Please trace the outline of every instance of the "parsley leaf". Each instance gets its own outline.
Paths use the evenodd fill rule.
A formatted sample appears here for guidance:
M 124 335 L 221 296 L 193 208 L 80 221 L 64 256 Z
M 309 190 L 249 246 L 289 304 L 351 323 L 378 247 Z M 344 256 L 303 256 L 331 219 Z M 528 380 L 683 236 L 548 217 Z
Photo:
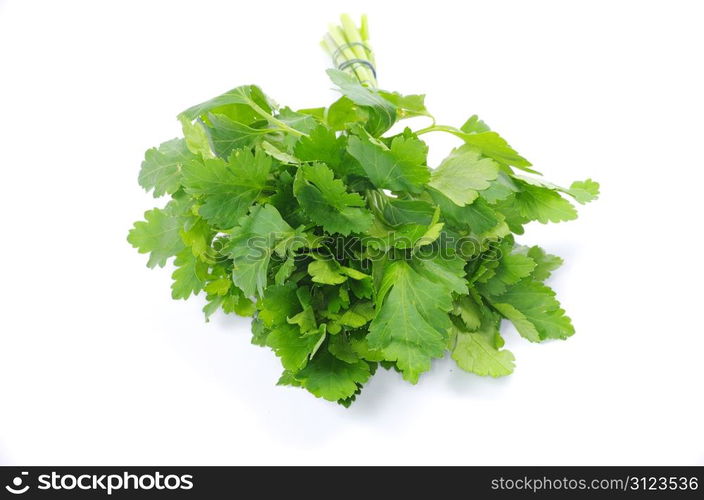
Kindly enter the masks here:
M 390 148 L 370 137 L 360 137 L 353 135 L 348 138 L 348 151 L 359 163 L 373 184 L 378 188 L 396 191 L 407 191 L 413 193 L 419 193 L 430 178 L 430 172 L 425 164 L 427 152 L 427 146 L 417 138 L 400 136 L 393 139 Z
M 452 357 L 461 369 L 479 375 L 497 377 L 509 375 L 513 372 L 515 359 L 512 353 L 506 349 L 502 349 L 504 342 L 499 333 L 500 317 L 482 307 L 477 306 L 472 299 L 466 298 L 467 303 L 473 303 L 478 321 L 475 327 L 467 329 L 454 326 L 455 343 L 452 352 Z
M 215 114 L 208 114 L 208 120 L 210 124 L 207 129 L 213 151 L 218 157 L 227 158 L 231 154 L 233 150 L 252 146 L 258 139 L 275 130 L 264 128 L 265 129 L 256 128 L 234 121 L 225 115 Z
M 234 284 L 240 288 L 247 296 L 262 295 L 267 284 L 267 273 L 271 257 L 276 245 L 282 241 L 295 235 L 295 231 L 284 221 L 276 208 L 272 205 L 255 205 L 248 216 L 241 218 L 239 225 L 228 243 L 225 252 L 233 259 L 233 269 L 232 276 Z
M 352 363 L 341 360 L 328 352 L 322 351 L 308 363 L 306 367 L 295 375 L 296 381 L 316 396 L 331 401 L 336 401 L 348 398 L 356 393 L 359 386 L 367 381 L 371 374 L 368 363 L 362 360 Z
M 153 190 L 154 197 L 159 197 L 165 194 L 174 194 L 181 185 L 181 171 L 185 164 L 197 157 L 189 150 L 184 139 L 174 139 L 163 143 L 158 148 L 153 148 L 146 151 L 139 175 L 139 184 L 148 191 Z
M 360 105 L 366 109 L 369 115 L 366 128 L 371 135 L 377 136 L 389 129 L 396 120 L 396 108 L 393 104 L 382 97 L 378 92 L 363 85 L 345 72 L 335 69 L 329 69 L 327 72 L 332 81 L 337 85 L 341 93 L 354 103 Z
M 208 268 L 207 264 L 194 255 L 190 248 L 184 248 L 176 257 L 174 264 L 177 268 L 172 275 L 173 280 L 172 289 L 172 298 L 177 299 L 188 299 L 193 294 L 198 294 L 203 288 L 207 274 Z M 229 281 L 227 285 L 229 289 Z
M 320 125 L 311 131 L 309 135 L 299 139 L 295 146 L 295 153 L 296 157 L 303 161 L 318 161 L 324 163 L 331 168 L 337 170 L 341 165 L 343 160 L 344 146 L 344 137 L 337 137 L 333 130 L 323 125 Z
M 406 261 L 394 261 L 385 270 L 378 294 L 381 308 L 371 324 L 367 338 L 370 348 L 382 350 L 386 360 L 396 362 L 406 380 L 415 383 L 421 373 L 430 369 L 431 358 L 441 357 L 445 352 L 449 329 L 451 325 L 448 313 L 452 307 L 451 289 L 447 285 L 436 282 L 419 273 Z
M 304 211 L 310 218 L 318 223 L 328 232 L 347 235 L 353 232 L 363 232 L 371 225 L 372 215 L 364 207 L 365 201 L 358 193 L 348 193 L 345 185 L 341 180 L 335 179 L 332 171 L 323 164 L 317 163 L 312 165 L 302 165 L 298 170 L 294 183 L 294 193 Z
M 547 188 L 518 181 L 522 189 L 515 196 L 515 201 L 518 212 L 520 215 L 530 220 L 536 220 L 544 224 L 550 222 L 556 222 L 572 220 L 577 218 L 577 213 L 573 205 L 554 190 Z
M 564 339 L 575 333 L 571 322 L 555 297 L 555 292 L 544 284 L 527 279 L 519 282 L 497 297 L 491 298 L 491 303 L 500 313 L 513 322 L 520 334 L 531 341 L 536 342 L 547 339 Z
M 247 150 L 237 150 L 232 153 L 227 161 L 217 158 L 189 162 L 184 169 L 184 183 L 188 192 L 202 197 L 203 202 L 199 213 L 215 227 L 226 229 L 235 225 L 265 188 L 272 162 L 271 158 L 259 150 L 253 154 Z
M 244 105 L 248 107 L 256 106 L 267 112 L 272 112 L 271 104 L 259 87 L 252 85 L 245 85 L 233 89 L 216 97 L 194 106 L 186 110 L 179 115 L 191 120 L 207 115 L 210 112 L 221 111 L 225 112 L 229 110 L 232 105 Z
M 429 185 L 436 189 L 459 206 L 470 204 L 479 196 L 479 191 L 484 190 L 491 186 L 490 181 L 495 180 L 498 174 L 498 165 L 490 159 L 481 157 L 478 153 L 470 149 L 459 148 L 451 153 L 432 173 Z
M 176 255 L 185 247 L 180 235 L 186 220 L 181 212 L 183 203 L 173 199 L 164 209 L 155 208 L 144 213 L 145 221 L 135 222 L 133 229 L 129 231 L 128 240 L 140 253 L 150 253 L 147 266 L 151 268 L 156 266 L 164 267 L 168 258 Z
M 363 386 L 379 366 L 397 371 L 412 384 L 447 352 L 461 369 L 476 375 L 498 377 L 514 372 L 515 356 L 505 348 L 501 332 L 503 320 L 511 321 L 520 335 L 532 342 L 569 338 L 575 329 L 546 281 L 563 261 L 537 246 L 523 246 L 516 240 L 527 224 L 569 221 L 578 216 L 571 199 L 582 205 L 598 198 L 600 185 L 591 178 L 562 187 L 535 176 L 534 166 L 474 114 L 459 128 L 436 123 L 421 94 L 403 94 L 377 88 L 375 60 L 368 43 L 366 22 L 359 28 L 345 15 L 341 26 L 332 28 L 322 43 L 335 62 L 328 74 L 341 95 L 330 105 L 297 110 L 278 106 L 255 85 L 243 85 L 187 109 L 178 116 L 184 137 L 173 139 L 147 151 L 139 172 L 138 183 L 155 197 L 169 198 L 163 207 L 150 210 L 129 231 L 127 241 L 148 258 L 147 267 L 172 265 L 172 298 L 202 300 L 206 322 L 216 311 L 253 318 L 251 343 L 272 349 L 284 369 L 277 385 L 302 388 L 319 397 L 348 407 L 360 397 Z M 448 133 L 462 141 L 435 169 L 428 168 L 428 146 L 420 137 L 430 132 Z M 396 130 L 398 121 L 414 117 L 432 120 L 426 128 Z

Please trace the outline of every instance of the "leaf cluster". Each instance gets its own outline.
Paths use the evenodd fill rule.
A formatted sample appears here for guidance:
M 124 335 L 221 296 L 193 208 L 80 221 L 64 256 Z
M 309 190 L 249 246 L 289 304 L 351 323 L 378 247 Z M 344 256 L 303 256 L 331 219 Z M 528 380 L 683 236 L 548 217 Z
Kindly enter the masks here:
M 253 344 L 270 347 L 284 366 L 279 384 L 305 388 L 316 396 L 348 406 L 378 367 L 396 370 L 412 384 L 448 351 L 462 370 L 498 378 L 514 371 L 514 356 L 506 349 L 500 332 L 503 319 L 512 322 L 520 334 L 531 342 L 566 338 L 574 333 L 573 326 L 545 281 L 563 261 L 537 247 L 524 247 L 514 241 L 529 221 L 544 223 L 572 220 L 578 215 L 571 200 L 584 204 L 598 197 L 598 183 L 588 179 L 564 188 L 542 181 L 530 163 L 475 115 L 458 128 L 435 125 L 414 132 L 409 127 L 394 135 L 387 132 L 397 121 L 416 116 L 430 116 L 422 95 L 402 95 L 366 87 L 344 71 L 328 70 L 341 97 L 327 107 L 296 110 L 278 106 L 255 85 L 241 86 L 180 113 L 183 135 L 146 152 L 138 183 L 155 196 L 169 198 L 163 208 L 150 209 L 129 233 L 128 241 L 142 253 L 149 254 L 148 267 L 163 266 L 173 258 L 172 297 L 180 300 L 202 293 L 206 318 L 218 311 L 252 317 Z M 434 131 L 451 133 L 462 142 L 435 169 L 427 165 L 428 148 L 421 135 Z

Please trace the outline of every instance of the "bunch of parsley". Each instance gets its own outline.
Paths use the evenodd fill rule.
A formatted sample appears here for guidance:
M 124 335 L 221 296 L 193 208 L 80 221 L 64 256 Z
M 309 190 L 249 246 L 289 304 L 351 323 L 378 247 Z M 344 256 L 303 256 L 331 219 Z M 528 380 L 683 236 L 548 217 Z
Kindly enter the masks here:
M 378 366 L 395 369 L 411 384 L 448 350 L 461 369 L 481 375 L 505 376 L 514 369 L 514 356 L 504 347 L 499 328 L 503 319 L 511 321 L 522 336 L 533 342 L 570 337 L 575 330 L 545 281 L 562 260 L 536 247 L 519 246 L 514 238 L 528 221 L 555 222 L 576 219 L 577 212 L 565 195 L 582 204 L 597 198 L 598 184 L 588 179 L 563 188 L 520 172 L 539 174 L 500 136 L 474 115 L 459 128 L 434 124 L 422 129 L 384 135 L 397 122 L 409 117 L 430 116 L 422 95 L 402 95 L 377 89 L 374 62 L 367 38 L 366 19 L 359 29 L 344 15 L 341 26 L 331 28 L 323 43 L 337 66 L 327 72 L 342 96 L 328 107 L 296 110 L 278 106 L 254 85 L 241 86 L 180 113 L 184 138 L 173 139 L 147 151 L 139 176 L 140 185 L 157 197 L 171 197 L 164 207 L 149 210 L 130 232 L 127 240 L 142 253 L 149 253 L 148 267 L 163 266 L 174 257 L 172 297 L 179 300 L 204 292 L 206 318 L 218 310 L 253 317 L 253 344 L 270 347 L 280 359 L 284 370 L 279 383 L 304 388 L 319 397 L 349 405 Z M 435 169 L 427 165 L 428 148 L 420 136 L 437 131 L 454 135 L 462 142 Z

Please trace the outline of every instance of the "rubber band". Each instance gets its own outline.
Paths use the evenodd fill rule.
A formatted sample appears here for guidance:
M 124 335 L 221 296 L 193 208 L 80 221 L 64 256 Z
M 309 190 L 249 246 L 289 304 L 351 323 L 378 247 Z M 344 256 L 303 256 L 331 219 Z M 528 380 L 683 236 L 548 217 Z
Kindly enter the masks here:
M 343 50 L 355 46 L 360 46 L 364 48 L 368 52 L 366 53 L 372 54 L 372 49 L 365 44 L 361 42 L 350 42 L 344 44 L 340 46 L 334 51 L 332 55 L 333 63 L 335 66 L 339 66 L 337 60 Z
M 355 64 L 362 64 L 370 69 L 375 79 L 377 78 L 376 70 L 373 64 L 369 61 L 362 59 L 349 59 L 336 67 L 340 70 L 344 70 L 349 67 Z

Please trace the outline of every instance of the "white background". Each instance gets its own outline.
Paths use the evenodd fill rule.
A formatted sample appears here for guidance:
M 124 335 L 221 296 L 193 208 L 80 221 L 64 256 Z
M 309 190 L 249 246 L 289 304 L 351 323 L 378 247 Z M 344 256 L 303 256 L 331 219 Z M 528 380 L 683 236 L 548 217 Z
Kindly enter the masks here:
M 0 464 L 704 464 L 702 207 L 704 108 L 702 3 L 678 1 L 645 2 L 483 1 L 444 2 L 228 1 L 0 1 L 0 212 L 2 218 L 0 254 Z M 426 92 L 428 105 L 442 123 L 459 125 L 476 112 L 553 181 L 565 183 L 591 176 L 602 183 L 602 198 L 581 209 L 577 222 L 531 227 L 521 242 L 541 244 L 568 261 L 551 282 L 578 329 L 571 340 L 533 346 L 506 325 L 505 334 L 519 364 L 514 376 L 487 380 L 458 370 L 449 359 L 437 361 L 416 387 L 403 382 L 396 373 L 379 371 L 350 410 L 315 398 L 298 389 L 275 387 L 281 365 L 270 351 L 249 344 L 249 320 L 220 316 L 204 324 L 201 297 L 186 302 L 170 300 L 170 269 L 148 271 L 145 258 L 126 243 L 127 230 L 154 202 L 135 182 L 144 150 L 181 133 L 174 115 L 191 105 L 243 83 L 256 83 L 279 102 L 296 108 L 327 104 L 335 97 L 323 71 L 329 63 L 317 44 L 328 23 L 348 9 L 369 14 L 381 86 L 406 93 Z M 434 163 L 454 145 L 453 139 L 429 137 Z

